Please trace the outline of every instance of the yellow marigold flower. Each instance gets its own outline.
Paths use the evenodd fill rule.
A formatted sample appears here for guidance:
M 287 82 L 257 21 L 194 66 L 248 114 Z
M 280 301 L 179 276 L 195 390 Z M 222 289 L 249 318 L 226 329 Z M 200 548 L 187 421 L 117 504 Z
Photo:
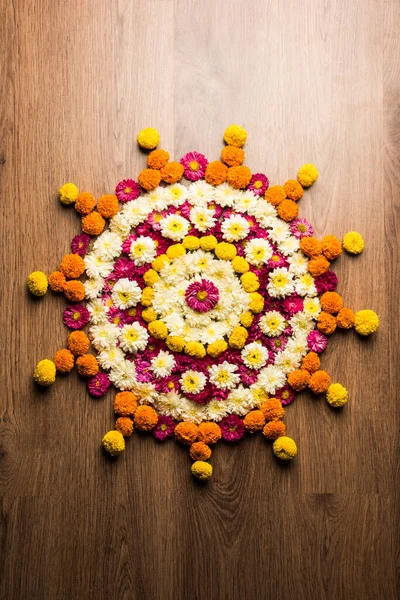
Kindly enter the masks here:
M 232 332 L 229 338 L 229 346 L 235 349 L 242 349 L 246 342 L 248 336 L 248 332 L 245 328 L 238 326 Z
M 343 239 L 343 248 L 349 253 L 353 254 L 357 254 L 361 253 L 364 248 L 364 241 L 361 235 L 358 232 L 352 231 L 346 234 Z
M 197 250 L 200 246 L 200 239 L 195 236 L 194 236 L 188 235 L 190 236 L 185 236 L 182 241 L 182 246 L 186 249 L 191 251 L 193 250 Z
M 188 342 L 185 346 L 185 353 L 195 358 L 202 358 L 206 355 L 206 351 L 204 346 L 201 342 L 191 341 L 193 342 Z
M 112 430 L 107 432 L 102 439 L 102 443 L 104 450 L 108 452 L 112 456 L 117 456 L 125 450 L 125 443 L 123 435 L 118 431 Z
M 28 277 L 27 281 L 27 285 L 30 292 L 32 294 L 39 297 L 45 295 L 47 291 L 48 287 L 48 281 L 47 277 L 42 271 L 36 271 L 31 273 Z
M 274 441 L 273 446 L 273 451 L 276 457 L 282 460 L 288 461 L 294 458 L 297 454 L 297 448 L 296 444 L 293 439 L 286 436 L 281 436 Z
M 212 235 L 208 235 L 201 238 L 200 239 L 200 247 L 205 251 L 210 251 L 215 249 L 218 243 L 218 241 L 216 237 Z
M 152 268 L 158 272 L 160 272 L 165 265 L 170 264 L 170 260 L 166 254 L 160 254 L 152 263 Z
M 243 257 L 237 256 L 231 261 L 233 268 L 235 272 L 242 274 L 246 273 L 249 269 L 249 264 L 246 259 L 243 258 Z
M 158 320 L 154 321 L 153 321 L 148 324 L 148 330 L 151 335 L 157 339 L 166 339 L 168 335 L 168 331 L 167 327 L 164 322 Z
M 142 313 L 142 317 L 145 322 L 150 323 L 151 321 L 155 321 L 157 319 L 157 315 L 156 311 L 153 308 L 149 307 L 151 308 L 146 308 Z
M 374 311 L 370 310 L 359 310 L 355 315 L 355 323 L 354 328 L 360 335 L 367 336 L 373 333 L 378 329 L 379 325 L 379 317 Z
M 347 402 L 348 398 L 348 392 L 345 387 L 338 383 L 335 383 L 330 385 L 328 389 L 326 394 L 326 398 L 328 402 L 332 407 L 337 408 L 341 407 Z
M 243 274 L 240 279 L 243 287 L 245 291 L 249 293 L 252 292 L 256 292 L 256 290 L 260 288 L 260 283 L 257 275 L 250 271 Z
M 186 343 L 183 337 L 179 336 L 168 336 L 166 340 L 166 344 L 169 349 L 173 352 L 182 352 L 184 348 Z
M 215 358 L 220 354 L 226 350 L 228 346 L 226 342 L 223 340 L 219 340 L 209 344 L 207 348 L 207 353 L 214 358 Z
M 224 140 L 227 145 L 236 147 L 240 148 L 246 143 L 247 137 L 247 131 L 242 127 L 234 124 L 227 127 L 224 133 Z
M 157 272 L 153 269 L 149 269 L 143 276 L 144 281 L 146 285 L 147 286 L 151 287 L 159 280 L 159 276 Z
M 204 461 L 197 461 L 192 464 L 191 471 L 194 477 L 202 481 L 206 481 L 210 479 L 212 475 L 213 470 L 211 464 Z
M 56 367 L 53 361 L 48 359 L 44 359 L 39 362 L 36 366 L 34 373 L 34 378 L 35 382 L 42 386 L 46 387 L 49 386 L 55 382 L 56 374 Z
M 263 296 L 256 292 L 252 292 L 254 293 L 250 293 L 250 301 L 249 308 L 253 313 L 257 314 L 261 312 L 263 310 L 264 306 L 264 300 Z
M 79 192 L 78 188 L 75 184 L 71 183 L 65 183 L 59 190 L 59 198 L 61 203 L 68 205 L 74 203 L 77 197 Z
M 318 171 L 314 164 L 307 163 L 301 167 L 298 173 L 297 177 L 300 184 L 304 187 L 310 187 L 317 180 L 318 176 Z
M 177 258 L 186 254 L 186 252 L 185 247 L 181 244 L 172 244 L 166 251 L 167 256 L 171 259 L 171 260 Z
M 225 242 L 219 242 L 215 248 L 215 252 L 216 256 L 220 259 L 227 260 L 231 260 L 236 256 L 237 250 L 236 252 L 236 247 L 232 244 Z
M 251 326 L 252 322 L 253 322 L 254 316 L 250 311 L 247 311 L 243 313 L 240 318 L 240 321 L 243 326 L 247 328 Z
M 144 149 L 151 150 L 155 149 L 159 143 L 160 139 L 160 136 L 157 130 L 151 127 L 143 129 L 139 132 L 137 137 L 137 141 L 140 147 Z
M 147 287 L 143 289 L 141 297 L 141 304 L 146 307 L 151 306 L 154 296 L 154 292 L 153 288 L 149 287 Z

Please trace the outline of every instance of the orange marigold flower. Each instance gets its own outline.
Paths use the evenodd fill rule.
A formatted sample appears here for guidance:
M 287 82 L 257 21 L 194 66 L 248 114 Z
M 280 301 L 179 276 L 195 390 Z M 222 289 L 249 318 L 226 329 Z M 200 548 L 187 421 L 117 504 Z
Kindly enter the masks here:
M 265 199 L 270 203 L 275 206 L 279 205 L 282 201 L 286 199 L 286 193 L 283 187 L 284 186 L 276 185 L 268 188 L 264 195 Z
M 235 167 L 240 165 L 243 163 L 245 156 L 243 149 L 228 145 L 224 147 L 221 153 L 221 161 L 230 167 Z
M 286 432 L 286 427 L 283 421 L 278 420 L 276 421 L 271 421 L 266 424 L 263 429 L 263 434 L 266 439 L 270 440 L 274 440 L 281 436 L 285 436 Z
M 58 372 L 65 373 L 69 372 L 73 369 L 74 363 L 74 357 L 71 352 L 67 349 L 63 349 L 56 352 L 54 359 L 54 363 Z
M 142 431 L 149 431 L 153 429 L 157 425 L 158 421 L 158 415 L 156 411 L 152 407 L 145 405 L 141 405 L 137 407 L 134 416 L 134 423 L 136 428 Z
M 265 419 L 269 421 L 272 420 L 277 420 L 282 418 L 285 413 L 285 410 L 279 400 L 275 398 L 270 398 L 263 403 L 260 408 L 264 415 Z
M 288 382 L 294 391 L 300 391 L 304 390 L 307 386 L 310 378 L 310 373 L 306 370 L 299 370 L 299 369 L 292 372 L 288 375 Z
M 177 440 L 185 445 L 191 445 L 197 440 L 198 434 L 198 427 L 193 423 L 188 421 L 186 422 L 179 422 L 174 431 Z
M 339 312 L 343 306 L 343 301 L 341 296 L 336 292 L 328 291 L 323 294 L 320 299 L 322 309 L 326 312 L 333 314 L 335 314 Z
M 228 172 L 228 167 L 223 163 L 219 161 L 212 161 L 207 165 L 204 178 L 205 178 L 206 182 L 214 186 L 219 185 L 225 182 L 227 178 Z
M 82 215 L 86 215 L 90 213 L 96 206 L 96 202 L 94 197 L 91 193 L 85 192 L 81 192 L 77 197 L 75 203 L 75 209 L 78 213 Z
M 299 210 L 298 206 L 294 200 L 286 199 L 278 204 L 277 209 L 278 214 L 285 222 L 290 222 L 298 216 Z
M 148 155 L 147 162 L 148 166 L 152 169 L 156 169 L 160 170 L 167 164 L 170 157 L 169 153 L 167 151 L 160 149 L 154 150 Z
M 64 290 L 64 294 L 67 299 L 72 302 L 78 302 L 82 301 L 85 297 L 85 288 L 82 282 L 78 280 L 70 280 L 65 283 Z
M 190 457 L 195 461 L 204 461 L 208 460 L 211 456 L 212 452 L 210 447 L 203 442 L 199 441 L 192 444 L 190 448 Z
M 68 279 L 75 279 L 79 277 L 85 270 L 85 265 L 82 257 L 76 254 L 69 254 L 65 255 L 60 265 L 60 270 L 64 275 Z
M 132 419 L 128 417 L 119 417 L 116 421 L 115 425 L 115 429 L 121 433 L 124 437 L 129 437 L 132 435 L 133 431 L 134 428 Z
M 321 242 L 311 235 L 310 237 L 304 237 L 300 239 L 300 248 L 305 255 L 311 258 L 315 258 L 321 255 L 322 251 L 322 246 Z
M 304 194 L 304 190 L 300 183 L 296 180 L 287 180 L 283 187 L 287 197 L 288 198 L 294 201 L 297 201 L 302 198 L 303 194 Z
M 320 359 L 317 353 L 313 352 L 309 352 L 304 358 L 302 362 L 301 369 L 308 371 L 308 373 L 312 374 L 319 370 L 320 368 Z
M 197 435 L 198 440 L 207 444 L 214 444 L 220 440 L 222 435 L 220 427 L 217 423 L 213 422 L 201 422 L 198 427 L 198 437 Z
M 251 172 L 248 166 L 238 166 L 236 167 L 232 167 L 228 169 L 228 173 L 227 178 L 229 184 L 233 187 L 237 189 L 244 189 L 250 183 L 251 177 Z
M 63 291 L 65 283 L 66 283 L 66 279 L 63 273 L 59 271 L 54 271 L 49 275 L 48 280 L 49 285 L 51 290 L 58 293 Z
M 184 167 L 181 163 L 174 161 L 166 164 L 160 171 L 162 179 L 165 183 L 172 184 L 178 182 L 183 176 L 184 171 Z
M 336 329 L 337 324 L 335 316 L 329 313 L 322 311 L 318 317 L 317 326 L 318 330 L 325 335 L 329 335 L 333 333 Z
M 76 361 L 77 370 L 80 375 L 86 377 L 91 377 L 95 376 L 98 372 L 99 368 L 97 360 L 93 355 L 89 354 L 85 354 L 78 357 Z
M 309 388 L 313 393 L 318 394 L 326 392 L 331 383 L 331 379 L 327 372 L 323 370 L 319 370 L 311 375 L 309 383 Z
M 355 323 L 355 315 L 353 311 L 349 308 L 343 307 L 339 312 L 337 316 L 337 324 L 339 328 L 345 329 L 349 329 L 353 327 Z
M 128 391 L 124 391 L 116 394 L 113 405 L 113 409 L 116 414 L 120 416 L 125 416 L 132 417 L 137 409 L 137 398 L 132 392 Z
M 76 356 L 79 356 L 87 353 L 88 349 L 89 349 L 90 343 L 88 336 L 81 330 L 77 330 L 70 333 L 69 338 L 68 336 L 67 346 L 71 353 Z
M 98 212 L 105 218 L 110 219 L 118 213 L 118 200 L 116 195 L 108 194 L 102 196 L 98 199 L 97 208 Z
M 156 188 L 160 184 L 161 180 L 161 175 L 160 171 L 153 169 L 145 169 L 140 172 L 138 178 L 138 182 L 142 188 L 146 190 L 146 191 L 150 191 Z
M 333 235 L 328 235 L 323 237 L 321 241 L 322 247 L 322 251 L 326 258 L 331 261 L 335 259 L 342 254 L 342 248 L 341 243 L 337 237 Z
M 312 276 L 316 277 L 324 273 L 329 270 L 330 262 L 323 256 L 319 256 L 319 257 L 311 259 L 308 264 L 308 269 Z M 307 238 L 302 238 L 305 239 Z
M 257 409 L 247 413 L 243 420 L 244 425 L 246 430 L 250 433 L 254 433 L 263 429 L 266 420 L 264 414 L 261 410 Z
M 81 222 L 82 231 L 87 234 L 93 236 L 99 235 L 104 229 L 105 225 L 105 221 L 98 211 L 93 211 L 87 215 L 82 217 Z

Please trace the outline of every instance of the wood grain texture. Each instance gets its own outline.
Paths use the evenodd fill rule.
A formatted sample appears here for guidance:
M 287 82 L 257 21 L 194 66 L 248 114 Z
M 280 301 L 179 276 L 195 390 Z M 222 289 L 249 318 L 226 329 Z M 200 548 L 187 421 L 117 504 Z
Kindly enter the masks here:
M 0 93 L 1 327 L 3 344 L 0 413 L 0 597 L 8 600 L 197 599 L 282 598 L 289 600 L 396 599 L 398 595 L 399 531 L 399 497 L 398 320 L 400 165 L 400 2 L 373 0 L 344 1 L 195 0 L 35 1 L 0 0 Z M 359 258 L 342 257 L 335 266 L 346 303 L 356 309 L 371 308 L 379 313 L 382 324 L 378 335 L 363 341 L 351 333 L 334 337 L 324 357 L 324 367 L 350 390 L 350 402 L 341 413 L 333 412 L 325 402 L 304 394 L 287 410 L 288 433 L 298 441 L 299 455 L 294 465 L 283 466 L 274 461 L 269 447 L 260 438 L 247 440 L 238 447 L 219 446 L 213 456 L 215 476 L 206 488 L 191 481 L 187 451 L 172 443 L 157 445 L 151 438 L 136 436 L 119 462 L 109 462 L 98 448 L 102 434 L 112 426 L 111 393 L 103 400 L 91 400 L 75 374 L 61 379 L 49 391 L 35 389 L 31 379 L 32 367 L 64 345 L 67 333 L 61 322 L 62 299 L 51 295 L 36 301 L 25 290 L 25 276 L 37 267 L 48 273 L 55 268 L 80 226 L 76 214 L 57 203 L 56 190 L 67 179 L 97 195 L 112 191 L 118 180 L 138 173 L 145 161 L 134 140 L 139 129 L 150 124 L 162 131 L 162 146 L 177 158 L 195 148 L 216 159 L 221 149 L 223 129 L 233 121 L 248 128 L 247 162 L 253 170 L 265 171 L 273 183 L 283 183 L 307 160 L 319 165 L 320 179 L 301 201 L 301 212 L 313 221 L 318 235 L 359 230 L 368 243 Z

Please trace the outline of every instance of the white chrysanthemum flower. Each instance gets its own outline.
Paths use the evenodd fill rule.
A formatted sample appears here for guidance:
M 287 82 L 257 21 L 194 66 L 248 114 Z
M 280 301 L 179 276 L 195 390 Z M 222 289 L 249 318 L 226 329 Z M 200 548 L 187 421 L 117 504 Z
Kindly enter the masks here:
M 245 388 L 240 384 L 237 388 L 232 390 L 229 395 L 227 402 L 229 413 L 234 413 L 241 416 L 246 414 L 251 408 L 254 402 L 253 397 L 249 389 Z
M 113 368 L 124 359 L 125 356 L 123 351 L 119 347 L 113 346 L 108 349 L 101 351 L 98 355 L 98 361 L 101 368 L 107 370 Z
M 277 367 L 273 365 L 269 365 L 261 370 L 257 381 L 258 385 L 264 388 L 267 393 L 272 394 L 278 389 L 282 387 L 285 383 L 286 379 L 285 375 L 283 371 Z
M 170 185 L 165 189 L 165 198 L 168 204 L 177 207 L 184 203 L 187 198 L 188 193 L 187 189 L 184 185 L 177 183 Z
M 161 211 L 167 208 L 168 202 L 166 197 L 165 190 L 163 187 L 160 186 L 155 189 L 151 191 L 144 195 L 144 199 L 152 212 L 154 210 Z
M 250 214 L 250 211 L 254 210 L 257 203 L 257 198 L 250 189 L 242 192 L 238 193 L 235 200 L 235 208 L 237 211 Z
M 147 263 L 151 263 L 156 257 L 157 249 L 156 245 L 154 241 L 151 237 L 147 236 L 140 236 L 131 243 L 129 255 L 137 266 L 143 265 Z
M 288 256 L 292 255 L 299 250 L 299 242 L 295 237 L 291 236 L 287 238 L 278 243 L 278 248 L 283 255 Z
M 136 305 L 141 297 L 141 290 L 137 283 L 126 278 L 121 278 L 123 279 L 118 280 L 114 286 L 111 297 L 114 305 L 121 309 L 125 309 Z
M 210 344 L 221 339 L 225 336 L 227 332 L 226 330 L 226 326 L 221 323 L 217 321 L 213 321 L 207 326 L 202 328 L 202 332 L 200 337 L 200 341 L 205 344 Z
M 245 249 L 245 255 L 248 262 L 253 265 L 258 265 L 265 264 L 271 257 L 273 253 L 270 245 L 268 241 L 263 239 L 253 239 L 246 244 Z
M 206 419 L 213 421 L 219 421 L 223 418 L 228 414 L 228 409 L 226 403 L 215 399 L 213 399 L 205 406 L 206 414 Z
M 260 318 L 259 325 L 262 332 L 266 335 L 270 337 L 275 337 L 280 335 L 284 331 L 286 324 L 284 317 L 277 311 L 268 311 Z
M 191 183 L 187 190 L 187 197 L 189 201 L 192 205 L 202 205 L 206 204 L 208 200 L 213 200 L 215 195 L 215 188 L 203 180 Z
M 182 390 L 186 393 L 195 394 L 201 392 L 204 388 L 207 381 L 205 375 L 201 372 L 196 371 L 192 370 L 187 370 L 189 371 L 184 372 L 180 379 Z
M 250 228 L 248 221 L 242 216 L 233 214 L 229 218 L 225 219 L 222 223 L 221 229 L 223 234 L 223 238 L 229 242 L 238 241 L 244 239 L 248 235 Z
M 123 390 L 128 390 L 132 389 L 136 382 L 136 373 L 134 364 L 132 362 L 125 360 L 121 360 L 114 365 L 109 374 L 109 379 L 118 389 Z
M 105 231 L 101 236 L 96 239 L 93 246 L 95 253 L 105 260 L 111 260 L 117 257 L 121 253 L 122 245 L 121 237 L 118 234 L 111 231 Z
M 300 335 L 308 335 L 314 328 L 314 323 L 312 317 L 304 312 L 298 312 L 290 319 L 289 323 L 295 336 Z
M 223 183 L 215 188 L 215 199 L 216 203 L 222 207 L 232 207 L 238 195 L 238 191 L 233 188 L 227 183 Z
M 289 271 L 295 275 L 295 276 L 299 276 L 307 273 L 308 269 L 308 258 L 301 252 L 297 252 L 288 258 L 289 266 Z
M 211 277 L 217 282 L 223 282 L 229 278 L 230 280 L 234 275 L 233 269 L 230 261 L 220 261 L 214 260 L 210 263 L 207 274 Z
M 96 253 L 92 252 L 85 256 L 84 261 L 85 265 L 86 273 L 90 278 L 95 279 L 102 277 L 107 277 L 112 271 L 114 267 L 114 262 L 110 260 L 106 260 Z
M 92 300 L 96 298 L 100 295 L 104 285 L 104 281 L 103 278 L 99 277 L 100 278 L 88 279 L 84 282 L 85 292 L 85 299 Z
M 251 369 L 259 369 L 265 365 L 269 357 L 267 349 L 257 342 L 253 342 L 244 347 L 241 353 L 241 356 L 245 365 Z
M 225 361 L 218 365 L 214 365 L 208 370 L 210 380 L 214 385 L 220 389 L 232 389 L 240 380 L 240 376 L 236 373 L 237 369 L 237 366 Z
M 179 215 L 171 214 L 166 217 L 160 221 L 161 227 L 161 231 L 163 236 L 176 241 L 182 240 L 188 232 L 189 228 L 189 222 L 184 218 Z
M 175 359 L 173 355 L 168 352 L 161 350 L 158 355 L 151 359 L 151 369 L 155 376 L 159 378 L 167 377 L 171 374 L 173 369 L 175 365 Z
M 190 214 L 190 219 L 192 223 L 197 230 L 201 232 L 206 232 L 210 228 L 214 226 L 215 222 L 214 214 L 214 210 L 207 208 L 207 206 L 196 206 L 191 209 Z
M 119 333 L 119 329 L 116 325 L 109 323 L 100 323 L 100 324 L 90 328 L 90 335 L 92 340 L 92 344 L 95 349 L 99 351 L 111 348 L 111 347 L 116 345 L 118 338 Z
M 293 277 L 291 273 L 285 267 L 281 267 L 272 271 L 269 275 L 269 281 L 267 286 L 267 290 L 270 296 L 276 298 L 281 298 L 290 295 L 294 290 L 294 286 Z
M 144 382 L 139 382 L 135 381 L 131 389 L 139 398 L 139 404 L 154 403 L 159 396 L 159 395 L 153 383 L 148 382 L 146 383 Z
M 289 338 L 285 349 L 294 354 L 299 356 L 304 357 L 308 350 L 307 335 L 302 332 L 294 335 L 294 337 Z
M 307 298 L 305 299 L 303 309 L 304 313 L 310 315 L 313 319 L 317 319 L 321 311 L 321 306 L 318 297 L 314 297 L 312 298 Z
M 310 273 L 306 273 L 299 276 L 296 280 L 295 288 L 297 293 L 301 296 L 313 296 L 317 295 L 317 291 L 315 286 L 314 279 Z
M 277 224 L 279 220 L 277 217 L 277 212 L 273 205 L 263 199 L 259 199 L 255 205 L 250 205 L 248 209 L 249 214 L 255 217 L 260 226 L 266 228 L 270 228 Z
M 202 250 L 198 250 L 187 255 L 186 256 L 186 263 L 188 270 L 191 274 L 209 272 L 212 267 L 213 263 L 215 262 L 211 254 Z
M 289 237 L 290 233 L 289 225 L 281 220 L 277 218 L 272 225 L 270 230 L 269 235 L 272 241 L 278 244 Z
M 298 368 L 301 362 L 302 357 L 297 354 L 292 352 L 286 348 L 283 351 L 276 354 L 274 363 L 275 367 L 279 368 L 283 373 L 287 374 Z
M 120 214 L 122 214 L 127 222 L 132 228 L 137 227 L 141 223 L 145 221 L 148 215 L 151 211 L 151 209 L 143 198 L 139 198 L 138 200 L 129 202 L 125 204 Z
M 127 352 L 131 353 L 136 352 L 140 350 L 145 350 L 149 336 L 147 330 L 138 323 L 134 321 L 134 323 L 125 325 L 121 328 L 119 338 L 121 347 Z
M 123 240 L 127 238 L 130 232 L 131 226 L 130 224 L 122 213 L 117 213 L 110 221 L 109 227 L 111 231 L 119 236 Z
M 90 323 L 93 325 L 97 325 L 103 323 L 107 321 L 107 314 L 110 308 L 100 299 L 94 299 L 86 305 L 90 315 Z

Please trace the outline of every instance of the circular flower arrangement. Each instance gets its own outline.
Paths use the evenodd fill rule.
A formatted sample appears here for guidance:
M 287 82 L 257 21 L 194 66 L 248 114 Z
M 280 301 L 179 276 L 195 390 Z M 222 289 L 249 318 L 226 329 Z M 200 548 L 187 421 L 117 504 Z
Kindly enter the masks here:
M 348 329 L 353 327 L 364 336 L 376 330 L 380 321 L 373 311 L 354 312 L 344 306 L 330 262 L 340 255 L 343 247 L 335 235 L 316 240 L 311 223 L 298 216 L 298 201 L 319 176 L 314 165 L 303 165 L 296 180 L 269 187 L 269 177 L 243 166 L 246 132 L 236 125 L 226 129 L 222 161 L 209 162 L 200 152 L 190 152 L 178 162 L 169 162 L 169 152 L 154 149 L 148 156 L 148 167 L 139 174 L 139 184 L 132 179 L 123 180 L 116 186 L 116 196 L 106 195 L 95 204 L 92 194 L 81 193 L 70 183 L 60 189 L 61 202 L 74 205 L 82 217 L 83 233 L 72 240 L 72 253 L 63 258 L 59 270 L 51 274 L 48 281 L 53 292 L 63 292 L 71 304 L 64 311 L 63 321 L 72 331 L 67 350 L 57 352 L 55 366 L 60 373 L 72 370 L 75 359 L 79 374 L 88 378 L 89 393 L 96 398 L 105 394 L 112 383 L 118 391 L 113 407 L 118 418 L 114 429 L 103 437 L 103 447 L 113 456 L 120 454 L 133 430 L 151 431 L 158 441 L 175 436 L 178 441 L 190 447 L 193 476 L 205 481 L 211 477 L 210 446 L 222 438 L 229 443 L 260 430 L 272 442 L 275 455 L 286 461 L 297 454 L 296 443 L 285 435 L 284 407 L 293 401 L 296 393 L 308 387 L 315 394 L 325 393 L 332 407 L 342 407 L 347 400 L 347 390 L 339 384 L 332 384 L 329 375 L 320 368 L 319 354 L 326 348 L 329 335 L 337 328 Z M 39 384 L 50 385 L 54 379 L 52 366 L 39 363 L 34 375 Z M 143 148 L 152 148 L 159 142 L 154 130 L 143 130 L 138 139 Z M 350 252 L 363 247 L 361 235 L 351 232 Z M 98 358 L 88 353 L 89 340 L 81 328 L 88 324 L 89 338 Z M 27 282 L 32 292 L 36 293 L 38 277 L 34 273 Z M 47 281 L 40 282 L 40 293 L 46 293 Z M 190 182 L 186 186 L 179 183 L 183 176 Z M 77 280 L 85 272 L 87 278 L 83 283 Z M 109 227 L 104 230 L 105 219 L 109 219 Z

